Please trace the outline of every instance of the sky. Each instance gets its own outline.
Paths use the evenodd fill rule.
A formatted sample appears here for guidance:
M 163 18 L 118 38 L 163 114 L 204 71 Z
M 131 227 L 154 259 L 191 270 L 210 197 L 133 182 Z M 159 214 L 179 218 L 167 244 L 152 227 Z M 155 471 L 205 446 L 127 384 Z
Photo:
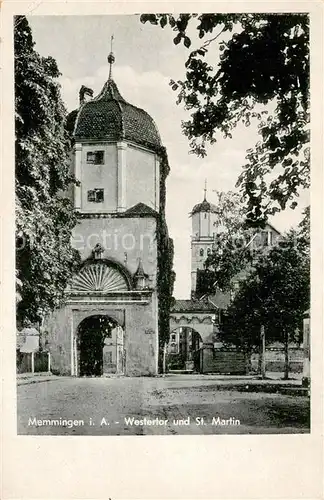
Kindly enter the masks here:
M 189 113 L 176 104 L 176 94 L 169 85 L 170 79 L 183 79 L 185 74 L 184 64 L 190 52 L 182 45 L 173 45 L 173 33 L 169 27 L 165 28 L 140 23 L 139 17 L 134 15 L 76 16 L 32 16 L 28 17 L 36 44 L 35 49 L 42 55 L 55 57 L 61 74 L 62 97 L 69 112 L 78 107 L 78 93 L 82 84 L 94 89 L 95 96 L 100 91 L 108 77 L 109 67 L 106 59 L 110 51 L 110 37 L 114 36 L 113 49 L 116 60 L 113 69 L 113 77 L 123 97 L 129 102 L 146 110 L 154 119 L 167 150 L 171 169 L 167 182 L 167 201 L 166 214 L 170 235 L 174 241 L 175 249 L 174 268 L 177 275 L 174 294 L 176 298 L 190 298 L 190 249 L 191 221 L 189 214 L 195 204 L 202 201 L 205 179 L 207 179 L 207 199 L 214 204 L 218 201 L 215 191 L 235 190 L 235 184 L 245 162 L 246 150 L 254 146 L 258 140 L 256 126 L 247 127 L 238 125 L 231 139 L 221 138 L 207 150 L 207 155 L 203 160 L 189 153 L 188 139 L 181 133 L 181 121 L 189 119 Z M 284 231 L 300 222 L 302 209 L 310 202 L 306 193 L 300 197 L 300 206 L 294 211 L 288 209 L 272 218 L 271 223 L 280 231 Z M 217 65 L 218 51 L 217 42 L 210 45 L 208 57 L 211 64 Z M 192 28 L 192 45 L 190 49 L 198 48 L 201 44 Z

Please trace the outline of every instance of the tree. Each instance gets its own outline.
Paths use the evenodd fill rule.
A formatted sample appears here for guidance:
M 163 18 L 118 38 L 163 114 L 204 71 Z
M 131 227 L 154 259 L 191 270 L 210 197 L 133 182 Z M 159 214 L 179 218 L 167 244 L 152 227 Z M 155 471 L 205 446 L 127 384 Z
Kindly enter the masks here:
M 215 233 L 215 239 L 213 248 L 205 263 L 205 272 L 200 272 L 197 278 L 197 290 L 203 292 L 200 294 L 213 293 L 218 289 L 224 292 L 231 290 L 233 284 L 232 280 L 236 275 L 250 264 L 252 257 L 248 245 L 256 230 L 246 227 L 246 220 L 243 200 L 241 195 L 232 191 L 226 192 L 222 192 L 216 191 L 218 202 L 216 205 L 217 221 L 217 225 L 214 229 Z
M 160 372 L 164 373 L 165 348 L 170 336 L 170 312 L 174 302 L 173 293 L 175 278 L 175 273 L 173 269 L 174 249 L 173 240 L 169 236 L 165 215 L 166 197 L 166 179 L 169 173 L 170 169 L 167 153 L 164 147 L 160 151 L 161 162 L 160 165 L 161 170 L 160 191 L 160 210 L 157 219 L 157 228 L 156 232 L 157 242 L 157 289 L 159 305 L 158 314 L 159 342 L 159 354 L 158 363 Z
M 169 25 L 175 33 L 174 44 L 183 43 L 188 49 L 193 45 L 188 33 L 195 22 L 200 42 L 198 47 L 191 51 L 185 64 L 186 72 L 185 79 L 170 82 L 172 89 L 178 93 L 177 103 L 183 105 L 191 114 L 189 120 L 182 123 L 183 133 L 189 138 L 191 151 L 200 156 L 206 156 L 206 144 L 214 144 L 220 135 L 231 139 L 233 130 L 239 122 L 249 126 L 252 121 L 257 121 L 260 140 L 255 146 L 248 149 L 245 164 L 237 184 L 246 201 L 247 219 L 251 225 L 264 224 L 268 216 L 282 210 L 289 204 L 293 209 L 297 204 L 296 199 L 301 190 L 309 187 L 309 21 L 308 14 L 181 14 L 177 17 L 171 14 L 142 14 L 141 21 L 164 27 Z M 207 62 L 209 49 L 212 43 L 219 43 L 219 60 Z
M 19 321 L 39 321 L 45 313 L 58 305 L 62 299 L 64 289 L 78 261 L 78 254 L 72 249 L 70 241 L 71 231 L 76 222 L 71 202 L 62 194 L 70 187 L 73 180 L 69 172 L 70 162 L 71 141 L 65 127 L 66 112 L 60 94 L 60 88 L 57 80 L 60 74 L 54 59 L 41 57 L 35 50 L 31 30 L 25 16 L 17 16 L 15 20 L 14 41 L 15 63 L 15 119 L 16 195 L 16 260 L 19 301 L 17 308 Z
M 310 261 L 298 228 L 297 232 L 292 230 L 275 245 L 268 254 L 259 259 L 250 275 L 242 282 L 236 295 L 226 311 L 223 324 L 221 328 L 221 335 L 225 342 L 229 342 L 247 350 L 259 345 L 261 325 L 265 327 L 267 341 L 279 341 L 284 344 L 285 356 L 285 378 L 288 378 L 289 370 L 289 353 L 288 348 L 291 341 L 300 339 L 296 338 L 296 330 L 302 331 L 302 321 L 305 310 L 309 308 L 310 284 Z

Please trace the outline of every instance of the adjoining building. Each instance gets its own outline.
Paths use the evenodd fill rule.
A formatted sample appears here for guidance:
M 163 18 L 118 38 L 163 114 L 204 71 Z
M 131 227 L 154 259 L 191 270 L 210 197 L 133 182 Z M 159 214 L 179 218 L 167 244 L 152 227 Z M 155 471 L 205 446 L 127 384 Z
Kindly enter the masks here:
M 170 279 L 172 244 L 168 236 L 165 218 L 166 179 L 169 169 L 166 151 L 162 144 L 158 129 L 150 115 L 143 110 L 127 102 L 122 96 L 112 76 L 114 57 L 111 52 L 108 57 L 109 67 L 109 76 L 100 93 L 94 97 L 91 89 L 81 86 L 79 108 L 68 116 L 68 125 L 73 135 L 74 147 L 71 162 L 71 171 L 79 182 L 75 185 L 71 196 L 79 222 L 73 230 L 73 246 L 80 252 L 81 266 L 67 287 L 65 304 L 45 320 L 52 370 L 61 374 L 99 376 L 108 373 L 118 373 L 128 375 L 153 375 L 158 372 L 159 332 L 168 317 L 168 310 L 162 306 L 171 289 L 167 285 Z

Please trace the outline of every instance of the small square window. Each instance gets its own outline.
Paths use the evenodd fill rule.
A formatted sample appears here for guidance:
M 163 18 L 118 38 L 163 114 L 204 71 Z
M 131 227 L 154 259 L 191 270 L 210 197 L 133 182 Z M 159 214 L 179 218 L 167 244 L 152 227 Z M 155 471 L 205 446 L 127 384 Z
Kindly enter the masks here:
M 104 162 L 104 151 L 94 151 L 92 152 L 87 152 L 87 163 L 99 165 L 97 164 L 103 164 Z
M 101 203 L 104 201 L 104 189 L 96 189 L 92 190 L 89 190 L 87 194 L 87 196 L 88 202 Z

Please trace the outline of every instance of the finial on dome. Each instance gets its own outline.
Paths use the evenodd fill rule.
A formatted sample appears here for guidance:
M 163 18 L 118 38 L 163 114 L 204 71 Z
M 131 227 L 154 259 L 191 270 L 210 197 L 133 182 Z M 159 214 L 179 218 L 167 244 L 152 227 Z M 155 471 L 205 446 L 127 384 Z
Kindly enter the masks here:
M 115 57 L 113 53 L 113 41 L 114 37 L 112 34 L 111 39 L 111 50 L 107 58 L 109 65 L 110 65 L 109 70 L 109 78 L 107 79 L 111 80 L 112 78 L 112 66 L 115 61 Z
M 204 195 L 204 201 L 206 201 L 207 186 L 207 179 L 205 179 Z

